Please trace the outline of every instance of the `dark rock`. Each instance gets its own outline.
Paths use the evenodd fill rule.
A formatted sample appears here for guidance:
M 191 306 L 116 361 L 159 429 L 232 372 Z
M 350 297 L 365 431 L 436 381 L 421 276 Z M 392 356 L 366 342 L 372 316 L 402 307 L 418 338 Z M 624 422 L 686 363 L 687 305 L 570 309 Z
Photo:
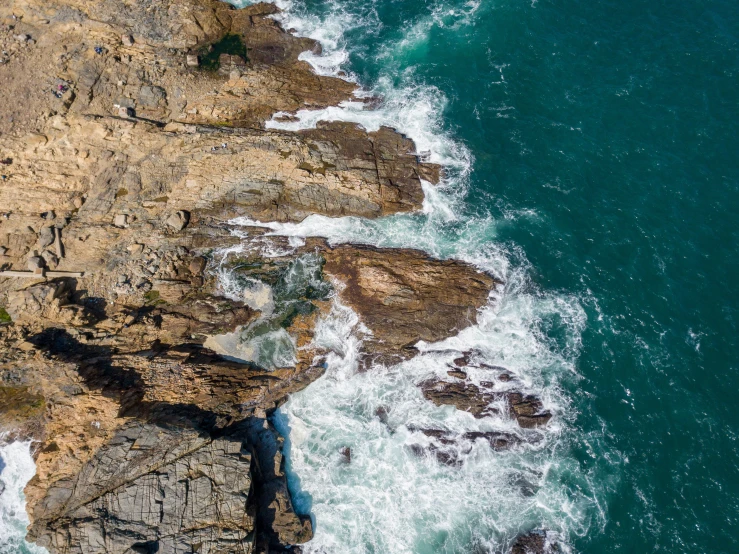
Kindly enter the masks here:
M 465 352 L 462 356 L 455 359 L 453 361 L 454 364 L 460 367 L 464 367 L 470 364 L 470 352 Z
M 493 450 L 499 451 L 506 450 L 521 443 L 522 439 L 516 435 L 510 433 L 498 432 L 468 432 L 461 436 L 465 439 L 474 441 L 480 439 L 486 440 Z
M 510 554 L 549 554 L 560 549 L 550 547 L 547 543 L 547 535 L 546 531 L 540 530 L 534 530 L 527 534 L 518 536 L 514 542 L 511 549 Z
M 516 418 L 520 426 L 524 428 L 532 428 L 546 425 L 552 417 L 551 412 L 544 410 L 541 400 L 531 395 L 525 395 L 518 392 L 508 394 L 508 400 L 511 411 Z
M 351 463 L 351 448 L 349 447 L 344 447 L 340 449 L 340 453 L 342 458 L 343 463 Z
M 477 386 L 470 383 L 452 383 L 434 379 L 419 384 L 425 397 L 437 405 L 451 405 L 460 410 L 469 412 L 477 419 L 496 412 L 490 405 L 497 399 L 494 394 L 481 391 Z
M 256 463 L 254 476 L 256 487 L 257 522 L 260 535 L 257 541 L 258 545 L 279 551 L 289 546 L 306 542 L 313 537 L 312 523 L 309 517 L 296 514 L 293 507 L 287 485 L 282 451 L 285 440 L 266 419 L 254 418 L 248 422 L 248 437 Z
M 511 413 L 516 419 L 522 428 L 533 428 L 546 425 L 552 416 L 551 412 L 544 410 L 541 400 L 532 395 L 528 395 L 518 392 L 489 392 L 471 383 L 452 383 L 435 379 L 431 379 L 419 385 L 427 399 L 438 405 L 452 405 L 461 410 L 469 412 L 477 418 L 481 418 L 499 412 L 490 404 L 502 398 L 506 399 Z M 486 385 L 493 386 L 488 382 L 482 382 Z
M 465 372 L 458 369 L 448 370 L 447 373 L 448 375 L 455 378 L 461 379 L 463 380 L 467 378 L 467 374 Z
M 471 383 L 450 383 L 436 379 L 431 379 L 420 384 L 424 397 L 439 406 L 454 406 L 459 410 L 469 412 L 476 417 L 480 418 L 498 412 L 490 404 L 502 398 L 506 399 L 511 413 L 521 427 L 528 429 L 546 425 L 552 417 L 551 412 L 544 410 L 544 406 L 540 400 L 534 396 L 517 392 L 486 392 Z M 493 385 L 485 381 L 485 385 Z
M 471 446 L 464 441 L 474 442 L 479 439 L 487 441 L 491 448 L 496 451 L 501 451 L 509 449 L 523 442 L 522 438 L 510 433 L 496 432 L 481 432 L 477 431 L 469 432 L 458 435 L 443 430 L 433 429 L 421 429 L 409 427 L 410 431 L 418 431 L 440 444 L 432 444 L 426 447 L 416 444 L 409 447 L 416 456 L 433 455 L 441 464 L 457 467 L 463 465 L 463 456 L 471 452 Z
M 375 414 L 383 424 L 387 425 L 389 416 L 388 408 L 384 406 L 381 406 L 376 409 Z

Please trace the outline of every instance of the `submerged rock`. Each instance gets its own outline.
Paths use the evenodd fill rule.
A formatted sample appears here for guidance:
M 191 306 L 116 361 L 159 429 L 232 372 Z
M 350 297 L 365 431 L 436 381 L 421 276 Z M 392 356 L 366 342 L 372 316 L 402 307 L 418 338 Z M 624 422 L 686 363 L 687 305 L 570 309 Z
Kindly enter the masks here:
M 413 453 L 419 456 L 430 454 L 435 457 L 439 463 L 459 468 L 463 465 L 465 456 L 472 451 L 472 444 L 478 440 L 485 440 L 494 451 L 503 451 L 512 448 L 524 442 L 523 438 L 511 433 L 492 431 L 474 431 L 457 434 L 442 430 L 434 429 L 418 429 L 410 427 L 411 431 L 419 431 L 434 441 L 430 444 L 425 446 L 413 444 L 409 447 Z
M 532 428 L 546 425 L 552 417 L 551 412 L 544 410 L 543 403 L 537 397 L 519 392 L 504 391 L 498 392 L 487 390 L 471 383 L 448 382 L 437 379 L 430 379 L 420 384 L 424 397 L 438 405 L 451 405 L 460 410 L 470 412 L 475 418 L 480 418 L 500 412 L 493 404 L 501 399 L 505 401 L 511 414 L 522 428 Z
M 518 536 L 514 542 L 509 554 L 556 554 L 562 551 L 557 544 L 549 540 L 548 533 L 544 530 L 535 530 L 526 534 Z

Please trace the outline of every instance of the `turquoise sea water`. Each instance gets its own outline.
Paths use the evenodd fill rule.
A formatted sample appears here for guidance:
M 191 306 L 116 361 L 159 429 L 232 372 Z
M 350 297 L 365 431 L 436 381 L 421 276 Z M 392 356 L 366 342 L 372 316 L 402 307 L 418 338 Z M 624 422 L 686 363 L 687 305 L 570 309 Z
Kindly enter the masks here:
M 739 552 L 739 463 L 734 395 L 739 388 L 737 333 L 739 310 L 737 246 L 739 239 L 739 6 L 730 0 L 619 1 L 536 0 L 317 2 L 289 5 L 298 30 L 329 43 L 325 71 L 340 59 L 362 85 L 386 96 L 385 121 L 427 142 L 418 146 L 452 162 L 449 197 L 456 222 L 434 226 L 435 239 L 409 244 L 443 255 L 484 250 L 484 242 L 503 251 L 509 277 L 519 267 L 526 275 L 521 289 L 535 299 L 555 298 L 583 310 L 585 322 L 574 330 L 564 311 L 555 308 L 528 321 L 541 343 L 573 365 L 576 377 L 543 380 L 544 391 L 554 386 L 568 403 L 564 411 L 575 416 L 552 444 L 571 474 L 558 479 L 565 498 L 578 508 L 575 516 L 554 518 L 569 545 L 578 552 Z M 304 459 L 315 444 L 302 438 L 293 455 L 296 484 L 311 490 L 309 473 L 319 466 Z M 321 426 L 307 414 L 307 401 L 296 400 L 285 416 L 302 433 L 319 433 Z M 382 244 L 408 243 L 408 239 L 388 238 L 387 228 L 374 235 L 365 228 L 355 239 Z M 409 550 L 467 552 L 473 543 L 462 539 L 459 547 L 449 542 Z M 406 238 L 429 225 L 398 218 L 391 222 Z M 491 528 L 525 529 L 532 519 L 512 523 L 499 514 Z M 369 117 L 334 113 L 333 118 L 371 122 Z M 321 510 L 312 491 L 312 506 L 321 534 Z M 561 504 L 543 509 L 569 512 Z M 384 551 L 376 546 L 351 551 Z M 577 502 L 578 492 L 591 502 Z

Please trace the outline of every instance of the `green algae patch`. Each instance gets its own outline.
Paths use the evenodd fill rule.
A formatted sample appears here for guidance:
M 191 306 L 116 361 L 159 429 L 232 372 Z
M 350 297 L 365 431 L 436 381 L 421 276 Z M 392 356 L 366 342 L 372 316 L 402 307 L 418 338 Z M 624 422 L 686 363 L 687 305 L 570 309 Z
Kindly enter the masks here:
M 6 310 L 2 307 L 0 307 L 0 325 L 3 325 L 12 323 L 12 319 Z
M 160 292 L 155 290 L 151 290 L 144 294 L 144 298 L 146 305 L 151 306 L 155 306 L 167 303 L 160 297 Z
M 0 413 L 3 421 L 23 421 L 41 415 L 45 408 L 45 401 L 43 397 L 35 393 L 31 393 L 27 387 L 10 387 L 0 386 Z

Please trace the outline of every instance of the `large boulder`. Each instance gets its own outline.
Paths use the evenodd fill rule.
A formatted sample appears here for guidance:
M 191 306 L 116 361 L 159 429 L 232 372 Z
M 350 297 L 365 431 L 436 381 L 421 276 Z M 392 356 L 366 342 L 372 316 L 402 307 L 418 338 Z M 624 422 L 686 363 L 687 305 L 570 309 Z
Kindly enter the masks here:
M 338 291 L 341 299 L 355 310 L 372 333 L 364 342 L 364 348 L 370 359 L 383 363 L 397 362 L 413 356 L 413 345 L 419 341 L 435 342 L 453 335 L 465 328 L 476 323 L 478 310 L 487 303 L 489 294 L 496 283 L 495 279 L 470 265 L 459 261 L 434 259 L 419 251 L 404 249 L 380 249 L 367 246 L 343 245 L 323 251 L 326 262 L 324 272 L 346 285 Z

